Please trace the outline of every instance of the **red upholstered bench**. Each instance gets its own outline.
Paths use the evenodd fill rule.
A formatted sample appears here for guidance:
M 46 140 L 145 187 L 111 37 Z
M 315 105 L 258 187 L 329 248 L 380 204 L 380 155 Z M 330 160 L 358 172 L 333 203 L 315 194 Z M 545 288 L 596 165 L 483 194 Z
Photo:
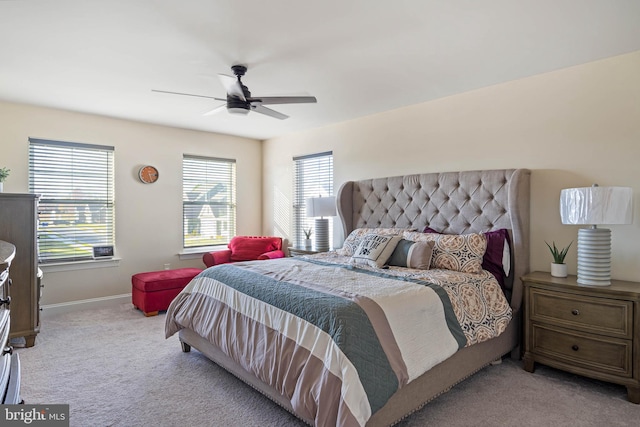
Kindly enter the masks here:
M 153 316 L 157 315 L 159 311 L 167 310 L 171 302 L 186 285 L 203 270 L 196 268 L 183 268 L 179 269 L 154 271 L 134 274 L 132 277 L 132 303 L 147 316 Z

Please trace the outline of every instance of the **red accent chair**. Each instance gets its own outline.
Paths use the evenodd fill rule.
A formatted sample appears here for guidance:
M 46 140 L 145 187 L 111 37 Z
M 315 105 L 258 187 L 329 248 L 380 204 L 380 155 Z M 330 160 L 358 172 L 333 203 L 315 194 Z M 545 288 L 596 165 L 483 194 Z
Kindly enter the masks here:
M 219 251 L 208 252 L 203 255 L 203 262 L 208 267 L 220 264 L 242 261 L 259 260 L 281 258 L 286 255 L 282 250 L 282 238 L 278 237 L 246 236 L 237 236 L 232 238 L 228 245 L 228 249 Z

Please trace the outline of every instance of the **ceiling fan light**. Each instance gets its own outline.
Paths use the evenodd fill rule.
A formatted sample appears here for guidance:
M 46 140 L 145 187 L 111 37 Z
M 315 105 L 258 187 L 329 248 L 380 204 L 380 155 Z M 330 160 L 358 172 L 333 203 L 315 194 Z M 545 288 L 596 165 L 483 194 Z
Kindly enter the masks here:
M 227 109 L 230 114 L 244 115 L 248 114 L 249 110 L 244 108 L 232 107 L 228 107 Z

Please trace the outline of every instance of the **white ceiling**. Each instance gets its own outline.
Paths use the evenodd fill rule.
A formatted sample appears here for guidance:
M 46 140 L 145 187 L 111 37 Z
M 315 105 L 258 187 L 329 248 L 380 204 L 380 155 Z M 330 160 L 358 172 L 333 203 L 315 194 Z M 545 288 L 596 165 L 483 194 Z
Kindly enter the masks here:
M 640 0 L 343 0 L 0 0 L 0 99 L 192 129 L 265 139 L 304 129 L 319 127 L 632 51 L 640 50 Z M 224 112 L 210 116 L 202 115 L 222 103 L 209 99 L 154 93 L 156 89 L 220 97 L 226 95 L 216 74 L 232 74 L 230 66 L 237 63 L 249 66 L 243 81 L 255 96 L 286 95 L 315 95 L 318 104 L 276 105 L 271 107 L 291 117 L 282 121 L 255 113 L 239 117 Z

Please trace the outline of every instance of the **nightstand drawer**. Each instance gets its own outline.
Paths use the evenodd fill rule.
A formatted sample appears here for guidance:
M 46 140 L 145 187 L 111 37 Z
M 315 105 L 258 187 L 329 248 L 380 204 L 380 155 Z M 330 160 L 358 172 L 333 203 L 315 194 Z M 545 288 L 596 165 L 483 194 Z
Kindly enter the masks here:
M 547 325 L 532 324 L 532 354 L 547 357 L 566 364 L 572 367 L 580 367 L 590 370 L 623 377 L 632 377 L 632 341 L 602 337 L 571 331 Z
M 530 288 L 530 306 L 531 310 L 530 317 L 532 321 L 543 322 L 604 335 L 631 339 L 633 327 L 633 303 L 629 301 L 585 296 L 568 293 L 558 292 L 535 288 Z

